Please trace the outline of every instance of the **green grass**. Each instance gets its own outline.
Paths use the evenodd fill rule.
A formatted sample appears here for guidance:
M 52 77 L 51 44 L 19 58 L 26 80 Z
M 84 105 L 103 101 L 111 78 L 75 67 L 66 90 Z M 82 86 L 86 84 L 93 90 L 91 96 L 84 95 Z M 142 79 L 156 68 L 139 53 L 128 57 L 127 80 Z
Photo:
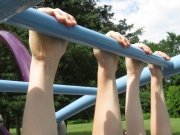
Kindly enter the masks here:
M 67 128 L 67 135 L 92 135 L 92 128 L 93 124 L 91 123 L 85 123 L 83 124 L 78 124 L 68 125 Z M 173 135 L 180 135 L 180 128 L 179 126 L 180 122 L 180 118 L 171 118 L 170 120 L 172 129 Z M 150 122 L 149 120 L 145 120 L 144 122 L 147 135 L 150 135 Z M 12 135 L 16 135 L 16 133 L 15 129 L 11 129 L 10 132 Z M 125 123 L 123 120 L 122 124 L 123 122 L 123 128 L 125 131 Z
M 68 125 L 67 128 L 67 135 L 92 135 L 92 128 L 93 124 L 91 123 L 86 123 L 84 124 L 78 124 Z M 170 120 L 172 129 L 173 135 L 180 135 L 180 128 L 179 126 L 180 122 L 180 118 L 171 118 Z M 144 120 L 145 127 L 147 135 L 150 135 L 150 120 Z M 123 130 L 127 129 L 126 128 L 124 120 L 122 123 L 123 125 Z
M 12 129 L 10 129 L 10 131 L 11 135 L 16 135 L 16 129 L 14 128 Z

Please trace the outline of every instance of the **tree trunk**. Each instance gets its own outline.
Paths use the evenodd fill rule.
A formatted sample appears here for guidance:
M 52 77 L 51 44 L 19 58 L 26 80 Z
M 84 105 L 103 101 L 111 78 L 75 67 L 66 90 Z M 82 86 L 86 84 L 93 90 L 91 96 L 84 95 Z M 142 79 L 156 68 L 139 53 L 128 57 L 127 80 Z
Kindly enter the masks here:
M 3 115 L 4 123 L 4 127 L 9 131 L 10 126 L 9 125 L 9 114 L 8 113 L 5 115 Z
M 15 118 L 16 128 L 16 135 L 21 135 L 20 126 L 19 115 L 17 114 L 15 114 Z

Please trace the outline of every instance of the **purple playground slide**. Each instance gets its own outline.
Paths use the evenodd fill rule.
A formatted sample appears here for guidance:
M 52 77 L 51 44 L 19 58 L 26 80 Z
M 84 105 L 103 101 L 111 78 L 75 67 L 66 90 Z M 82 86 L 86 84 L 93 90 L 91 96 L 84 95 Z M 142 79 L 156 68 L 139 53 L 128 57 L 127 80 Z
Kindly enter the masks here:
M 1 128 L 0 126 L 0 135 L 11 135 L 3 125 Z
M 13 54 L 17 62 L 22 75 L 24 81 L 28 82 L 29 80 L 30 65 L 31 61 L 31 57 L 27 50 L 21 41 L 13 34 L 9 32 L 4 30 L 0 30 L 0 40 L 1 40 L 8 45 L 9 48 Z
M 7 45 L 13 54 L 17 62 L 22 75 L 24 81 L 28 82 L 29 80 L 30 65 L 31 61 L 31 57 L 27 50 L 21 41 L 13 34 L 9 32 L 4 30 L 0 30 L 0 40 L 2 40 L 6 45 L 7 43 Z M 0 135 L 10 135 L 10 134 L 7 129 L 3 126 L 1 126 L 0 129 Z

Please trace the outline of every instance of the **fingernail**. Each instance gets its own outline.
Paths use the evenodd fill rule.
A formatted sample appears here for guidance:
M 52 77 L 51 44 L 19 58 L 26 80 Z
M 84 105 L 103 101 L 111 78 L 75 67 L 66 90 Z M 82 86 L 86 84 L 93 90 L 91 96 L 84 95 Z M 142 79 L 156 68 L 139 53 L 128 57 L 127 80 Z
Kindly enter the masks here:
M 127 48 L 128 44 L 125 42 L 124 43 L 124 44 Z

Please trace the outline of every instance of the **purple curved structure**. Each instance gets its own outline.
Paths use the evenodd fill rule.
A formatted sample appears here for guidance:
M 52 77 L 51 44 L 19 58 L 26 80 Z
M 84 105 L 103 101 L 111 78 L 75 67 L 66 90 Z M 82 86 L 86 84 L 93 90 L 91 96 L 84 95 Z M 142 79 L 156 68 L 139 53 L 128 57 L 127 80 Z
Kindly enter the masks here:
M 3 125 L 1 128 L 0 126 L 0 135 L 11 135 Z
M 13 54 L 17 62 L 22 75 L 24 81 L 28 82 L 29 80 L 30 65 L 31 61 L 31 57 L 27 50 L 21 41 L 13 34 L 9 32 L 4 30 L 0 30 L 0 39 L 5 43 L 6 43 Z
M 9 32 L 4 30 L 0 30 L 0 40 L 2 40 L 6 45 L 7 43 L 7 45 L 13 54 L 18 64 L 22 76 L 24 81 L 28 82 L 29 80 L 30 65 L 31 61 L 31 57 L 27 50 L 21 41 L 13 34 Z M 10 135 L 10 134 L 7 129 L 3 126 L 1 127 L 0 128 L 0 135 Z

